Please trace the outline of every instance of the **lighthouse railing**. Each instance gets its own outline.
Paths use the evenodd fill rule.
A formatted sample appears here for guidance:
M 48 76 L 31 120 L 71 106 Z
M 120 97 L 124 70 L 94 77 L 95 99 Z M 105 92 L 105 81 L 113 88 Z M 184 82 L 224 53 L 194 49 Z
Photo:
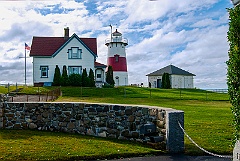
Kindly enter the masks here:
M 111 41 L 111 38 L 107 38 L 105 41 L 105 44 L 108 44 L 112 42 L 121 42 L 125 44 L 128 44 L 128 40 L 126 38 L 118 39 L 112 39 Z

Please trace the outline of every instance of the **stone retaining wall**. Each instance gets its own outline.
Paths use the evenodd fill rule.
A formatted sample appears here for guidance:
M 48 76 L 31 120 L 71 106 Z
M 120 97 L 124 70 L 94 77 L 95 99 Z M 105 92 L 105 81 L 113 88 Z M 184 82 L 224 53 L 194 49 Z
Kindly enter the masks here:
M 6 103 L 0 103 L 0 128 L 9 129 L 33 129 L 53 131 L 58 131 L 83 134 L 84 135 L 91 135 L 96 136 L 131 140 L 136 141 L 157 143 L 165 146 L 165 147 L 169 152 L 174 153 L 183 152 L 184 148 L 184 135 L 179 126 L 178 125 L 178 120 L 183 127 L 184 121 L 184 112 L 171 109 L 156 107 L 137 106 L 127 105 L 98 104 L 84 103 Z

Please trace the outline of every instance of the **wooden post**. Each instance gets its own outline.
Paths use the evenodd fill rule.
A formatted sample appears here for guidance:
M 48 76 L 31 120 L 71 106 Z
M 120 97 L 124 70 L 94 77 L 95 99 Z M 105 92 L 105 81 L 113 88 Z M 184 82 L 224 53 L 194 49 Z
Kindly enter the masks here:
M 51 94 L 52 92 L 52 97 L 51 101 L 53 101 L 53 96 L 54 92 L 52 90 Z
M 208 100 L 208 94 L 206 89 L 206 100 Z
M 181 88 L 180 91 L 180 100 L 182 96 Z
M 38 85 L 38 89 L 39 101 L 40 103 L 40 96 L 39 87 Z
M 150 99 L 151 97 L 151 87 L 150 89 Z
M 46 103 L 48 100 L 48 93 L 50 92 L 47 92 L 46 99 Z

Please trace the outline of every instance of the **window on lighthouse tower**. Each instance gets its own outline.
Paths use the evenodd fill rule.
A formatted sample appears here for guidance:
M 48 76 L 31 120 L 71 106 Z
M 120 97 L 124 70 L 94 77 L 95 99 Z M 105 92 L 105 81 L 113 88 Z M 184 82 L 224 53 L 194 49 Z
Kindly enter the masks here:
M 114 55 L 115 59 L 115 62 L 119 62 L 119 55 Z

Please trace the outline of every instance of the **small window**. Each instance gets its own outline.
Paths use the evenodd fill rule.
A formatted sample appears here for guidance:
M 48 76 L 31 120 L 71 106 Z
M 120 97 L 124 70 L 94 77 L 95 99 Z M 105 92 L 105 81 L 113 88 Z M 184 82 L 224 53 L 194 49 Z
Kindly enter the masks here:
M 101 74 L 97 74 L 97 78 L 101 78 Z
M 48 66 L 40 66 L 41 74 L 41 78 L 48 78 Z
M 68 68 L 69 72 L 68 70 L 69 75 L 74 74 L 82 74 L 82 67 L 80 66 L 69 66 Z
M 80 49 L 77 47 L 72 47 L 72 48 L 68 50 L 68 58 L 71 59 L 81 59 L 82 57 L 82 49 Z
M 115 62 L 119 62 L 119 55 L 115 55 Z

